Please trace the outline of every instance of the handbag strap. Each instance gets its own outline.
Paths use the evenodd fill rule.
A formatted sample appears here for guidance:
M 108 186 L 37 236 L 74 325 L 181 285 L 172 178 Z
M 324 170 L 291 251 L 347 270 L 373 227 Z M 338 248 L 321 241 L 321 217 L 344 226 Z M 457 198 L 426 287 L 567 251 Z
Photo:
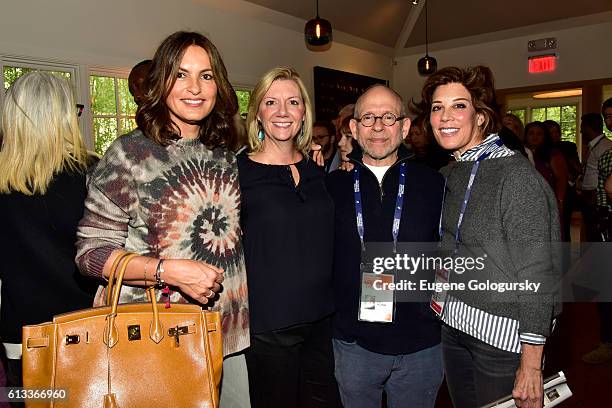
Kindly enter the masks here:
M 130 260 L 139 255 L 134 253 L 127 253 L 117 258 L 113 263 L 113 267 L 111 273 L 114 277 L 115 282 L 114 285 L 109 285 L 112 289 L 112 300 L 109 302 L 111 306 L 111 311 L 107 316 L 107 320 L 104 337 L 105 342 L 110 349 L 118 342 L 118 333 L 115 322 L 121 289 L 122 288 L 123 278 Z M 164 338 L 163 328 L 160 320 L 155 291 L 155 287 L 149 287 L 147 291 L 151 300 L 153 317 L 149 333 L 149 337 L 157 344 Z
M 111 311 L 106 317 L 107 322 L 106 323 L 104 335 L 104 341 L 110 349 L 112 347 L 118 342 L 118 332 L 115 324 L 115 320 L 117 313 L 117 307 L 123 279 L 127 267 L 130 260 L 139 255 L 134 253 L 127 253 L 119 259 L 113 269 L 120 269 L 115 274 L 116 281 L 112 291 Z
M 123 252 L 118 256 L 116 257 L 111 266 L 106 291 L 106 304 L 107 306 L 111 305 L 113 291 L 114 281 L 116 273 L 117 268 L 121 261 L 125 259 L 125 258 L 132 253 L 129 252 Z

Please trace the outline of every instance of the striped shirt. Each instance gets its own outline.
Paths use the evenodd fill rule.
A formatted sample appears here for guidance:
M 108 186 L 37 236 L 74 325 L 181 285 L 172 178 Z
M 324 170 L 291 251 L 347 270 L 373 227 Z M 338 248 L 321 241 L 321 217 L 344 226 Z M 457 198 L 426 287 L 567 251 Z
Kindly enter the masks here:
M 445 307 L 441 318 L 444 323 L 477 339 L 496 348 L 510 352 L 521 353 L 521 342 L 539 345 L 545 344 L 546 336 L 530 333 L 519 333 L 519 321 L 509 318 L 492 314 L 471 306 L 449 294 L 445 303 Z M 483 142 L 463 153 L 457 160 L 462 161 L 475 161 L 483 154 L 490 153 L 486 160 L 511 156 L 516 152 L 503 145 L 499 146 L 495 143 L 499 140 L 498 134 L 490 134 Z
M 608 212 L 612 212 L 612 202 L 608 198 L 605 191 L 605 185 L 606 181 L 612 174 L 612 149 L 609 149 L 601 156 L 598 162 L 598 176 L 597 199 L 597 207 L 607 208 Z

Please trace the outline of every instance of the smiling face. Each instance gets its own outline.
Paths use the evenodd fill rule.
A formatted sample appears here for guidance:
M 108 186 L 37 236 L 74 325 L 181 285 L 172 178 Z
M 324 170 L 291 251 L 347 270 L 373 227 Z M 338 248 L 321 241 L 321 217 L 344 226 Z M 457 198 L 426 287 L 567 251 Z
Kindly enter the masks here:
M 484 139 L 484 135 L 480 128 L 484 122 L 484 116 L 475 112 L 470 93 L 466 87 L 459 83 L 448 83 L 437 87 L 433 94 L 430 116 L 430 123 L 436 140 L 441 147 L 454 153 L 456 157 L 464 152 L 477 145 Z
M 377 118 L 372 127 L 366 127 L 355 119 L 350 120 L 350 128 L 353 136 L 357 141 L 363 151 L 363 162 L 368 165 L 379 166 L 385 166 L 392 165 L 397 159 L 397 151 L 402 141 L 407 136 L 410 125 L 410 119 L 400 119 L 390 126 L 383 125 L 381 118 Z M 365 114 L 369 114 L 380 117 L 390 112 L 398 118 L 402 116 L 401 100 L 390 90 L 382 86 L 377 86 L 369 90 L 359 98 L 355 113 L 362 119 Z
M 304 103 L 298 85 L 292 80 L 281 79 L 273 81 L 263 98 L 258 109 L 257 117 L 263 128 L 265 135 L 264 143 L 270 139 L 277 142 L 283 142 L 293 140 L 300 130 L 304 119 L 305 109 Z
M 186 49 L 181 61 L 175 82 L 166 99 L 166 103 L 170 112 L 171 121 L 179 128 L 181 137 L 186 138 L 198 138 L 202 120 L 208 116 L 213 109 L 216 102 L 217 88 L 208 54 L 202 47 L 192 45 Z

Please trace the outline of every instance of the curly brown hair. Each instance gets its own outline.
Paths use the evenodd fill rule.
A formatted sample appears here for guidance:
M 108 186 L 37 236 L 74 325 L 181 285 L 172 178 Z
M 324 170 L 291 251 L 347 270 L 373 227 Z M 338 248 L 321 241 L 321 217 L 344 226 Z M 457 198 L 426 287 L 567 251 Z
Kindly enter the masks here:
M 493 72 L 486 66 L 479 66 L 469 67 L 464 69 L 458 67 L 451 66 L 443 68 L 430 76 L 429 76 L 422 88 L 420 103 L 411 102 L 410 111 L 424 116 L 425 120 L 425 126 L 429 132 L 431 127 L 429 120 L 429 114 L 431 111 L 433 95 L 435 91 L 439 86 L 451 83 L 458 83 L 463 85 L 470 93 L 475 111 L 484 117 L 484 121 L 480 128 L 484 135 L 497 132 L 501 127 L 501 123 L 498 112 L 498 107 L 495 96 Z
M 229 81 L 226 68 L 218 51 L 211 41 L 200 33 L 179 31 L 172 34 L 162 41 L 153 58 L 148 78 L 148 89 L 136 114 L 136 123 L 146 136 L 157 143 L 165 146 L 180 138 L 180 130 L 172 121 L 166 99 L 175 83 L 180 64 L 186 49 L 193 45 L 198 46 L 206 51 L 210 60 L 214 79 L 217 86 L 217 96 L 215 106 L 209 115 L 202 120 L 199 135 L 201 142 L 211 149 L 220 146 L 233 146 L 235 134 L 232 130 L 234 116 L 238 110 L 238 104 L 235 92 Z

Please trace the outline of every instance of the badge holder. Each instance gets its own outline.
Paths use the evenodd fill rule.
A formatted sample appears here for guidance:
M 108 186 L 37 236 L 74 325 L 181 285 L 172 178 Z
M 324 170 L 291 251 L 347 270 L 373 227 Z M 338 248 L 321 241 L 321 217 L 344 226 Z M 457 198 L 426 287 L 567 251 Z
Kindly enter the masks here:
M 430 305 L 431 308 L 440 319 L 444 311 L 445 306 L 447 299 L 448 294 L 447 290 L 443 290 L 438 292 L 434 291 L 431 298 Z M 435 282 L 436 287 L 441 287 L 449 282 L 450 273 L 449 270 L 443 268 L 436 271 L 435 278 L 434 282 Z
M 389 284 L 393 284 L 395 280 L 394 274 L 390 273 L 377 274 L 372 272 L 373 268 L 373 264 L 367 263 L 361 265 L 361 272 L 359 301 L 358 320 L 364 322 L 387 323 L 393 323 L 395 315 L 395 291 L 389 288 Z

